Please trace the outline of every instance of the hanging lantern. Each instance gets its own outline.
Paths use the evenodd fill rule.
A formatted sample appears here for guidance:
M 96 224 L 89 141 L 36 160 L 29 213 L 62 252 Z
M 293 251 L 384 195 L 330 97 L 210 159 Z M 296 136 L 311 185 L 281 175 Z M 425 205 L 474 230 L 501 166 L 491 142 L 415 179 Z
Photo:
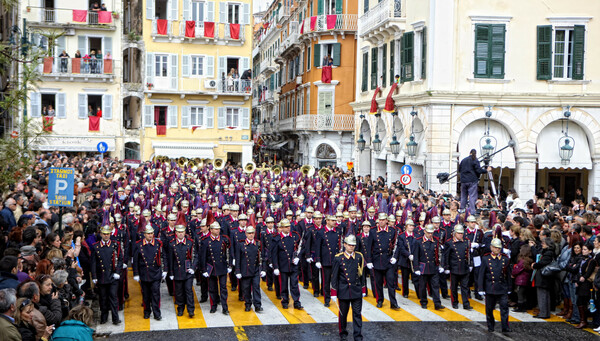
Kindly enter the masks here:
M 561 164 L 564 165 L 568 165 L 573 154 L 574 150 L 574 141 L 571 136 L 565 135 L 559 141 L 559 155 L 561 158 Z
M 375 134 L 375 138 L 372 142 L 373 148 L 374 151 L 378 153 L 381 151 L 382 146 L 382 142 L 379 137 L 379 133 Z
M 494 152 L 496 148 L 496 139 L 490 136 L 484 136 L 480 141 L 481 155 L 486 158 L 491 158 L 491 156 Z M 482 141 L 486 142 L 483 145 Z
M 397 140 L 397 139 L 396 135 L 393 135 L 392 140 L 390 143 L 390 148 L 393 155 L 396 156 L 399 154 L 400 150 L 400 144 Z
M 363 152 L 365 148 L 366 142 L 362 133 L 361 133 L 358 140 L 357 141 L 357 147 L 360 152 Z
M 417 151 L 418 143 L 414 141 L 414 135 L 411 135 L 406 145 L 407 147 L 407 154 L 411 157 L 417 156 L 416 155 Z

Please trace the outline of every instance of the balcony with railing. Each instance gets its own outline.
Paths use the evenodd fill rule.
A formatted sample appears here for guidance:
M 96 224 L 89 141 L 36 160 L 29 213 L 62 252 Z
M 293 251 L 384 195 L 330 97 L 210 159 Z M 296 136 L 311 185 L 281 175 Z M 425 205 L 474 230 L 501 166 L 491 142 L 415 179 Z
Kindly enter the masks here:
M 281 52 L 285 52 L 289 49 L 296 46 L 299 46 L 299 38 L 298 40 L 299 34 L 299 25 L 297 21 L 292 21 L 290 23 L 288 36 L 284 39 L 281 45 Z
M 305 36 L 317 33 L 330 33 L 343 34 L 357 31 L 358 27 L 358 15 L 354 14 L 336 14 L 332 15 L 322 15 L 305 18 L 303 22 L 300 26 L 300 35 Z
M 295 129 L 298 130 L 345 131 L 354 131 L 354 115 L 350 114 L 321 115 L 320 114 L 314 115 L 299 115 L 295 117 Z
M 179 36 L 183 38 L 187 41 L 196 41 L 196 40 L 209 42 L 219 38 L 219 27 L 218 23 L 208 23 L 197 21 L 195 23 L 195 27 L 193 31 L 193 35 L 191 34 L 192 32 L 188 30 L 186 30 L 186 26 L 185 22 L 179 22 Z
M 234 79 L 226 79 L 222 80 L 217 80 L 217 92 L 221 94 L 240 95 L 246 95 L 248 96 L 252 94 L 252 80 Z
M 98 12 L 85 9 L 49 8 L 44 7 L 26 6 L 22 17 L 27 19 L 29 24 L 33 27 L 59 27 L 66 25 L 77 27 L 80 26 L 93 26 L 101 30 L 112 30 L 116 29 L 114 20 L 118 19 L 117 15 L 109 11 L 102 11 Z
M 380 2 L 359 18 L 358 23 L 358 32 L 359 36 L 369 40 L 373 39 L 374 41 L 380 38 L 380 35 L 388 36 L 389 35 L 393 35 L 397 32 L 404 30 L 405 16 L 402 10 L 402 0 L 385 0 Z
M 106 81 L 114 79 L 114 67 L 115 61 L 111 59 L 72 58 L 50 57 L 45 57 L 41 69 L 42 77 L 48 78 L 71 80 L 75 78 L 85 81 L 95 80 L 98 81 Z
M 164 19 L 153 19 L 151 25 L 151 36 L 153 40 L 167 39 L 170 41 L 174 39 L 185 42 L 205 42 L 212 43 L 216 40 L 223 41 L 228 44 L 233 43 L 237 43 L 244 44 L 246 31 L 250 25 L 222 23 L 197 22 L 193 29 L 187 30 L 185 21 L 176 21 Z

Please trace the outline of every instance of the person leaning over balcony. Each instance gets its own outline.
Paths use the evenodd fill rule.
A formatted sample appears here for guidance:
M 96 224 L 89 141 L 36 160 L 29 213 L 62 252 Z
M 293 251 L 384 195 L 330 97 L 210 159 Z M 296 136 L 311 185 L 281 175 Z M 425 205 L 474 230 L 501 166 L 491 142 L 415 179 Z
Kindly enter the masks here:
M 88 117 L 95 117 L 96 115 L 94 111 L 93 110 L 91 105 L 88 105 Z
M 74 56 L 74 58 L 82 58 L 81 54 L 79 50 L 76 50 L 76 52 Z
M 48 108 L 47 116 L 54 117 L 55 115 L 55 110 L 54 110 L 52 105 L 49 105 Z
M 100 11 L 107 11 L 107 8 L 105 3 L 102 3 L 101 8 L 100 6 Z
M 101 10 L 97 2 L 95 2 L 90 9 L 91 11 L 96 12 L 100 11 Z
M 65 49 L 63 50 L 61 54 L 59 55 L 60 61 L 60 72 L 67 72 L 68 66 L 68 60 L 69 56 Z
M 98 49 L 96 53 L 96 73 L 103 73 L 103 57 L 102 53 L 100 49 Z

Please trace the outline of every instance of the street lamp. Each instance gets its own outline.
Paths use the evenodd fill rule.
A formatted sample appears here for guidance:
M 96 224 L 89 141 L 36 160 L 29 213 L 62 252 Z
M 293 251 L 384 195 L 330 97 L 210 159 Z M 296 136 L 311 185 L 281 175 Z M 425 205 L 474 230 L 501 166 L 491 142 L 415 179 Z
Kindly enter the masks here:
M 361 133 L 358 140 L 357 141 L 357 147 L 360 152 L 363 152 L 365 148 L 366 144 L 366 140 L 364 138 L 363 134 Z
M 566 127 L 563 131 L 564 135 L 560 138 L 558 143 L 559 145 L 559 155 L 561 159 L 561 165 L 568 165 L 573 154 L 574 150 L 575 141 L 572 137 L 568 135 L 568 129 L 569 119 L 571 115 L 570 105 L 564 113 L 566 123 Z
M 382 146 L 382 142 L 379 137 L 379 134 L 377 133 L 375 134 L 375 138 L 372 142 L 373 146 L 373 150 L 378 153 L 381 151 Z
M 393 135 L 392 140 L 390 143 L 390 148 L 393 155 L 396 156 L 399 154 L 400 150 L 400 144 L 397 140 L 397 136 L 395 135 Z
M 418 144 L 414 139 L 415 139 L 414 134 L 410 134 L 412 135 L 409 138 L 409 140 L 406 145 L 407 147 L 407 152 L 408 156 L 412 157 L 416 156 Z
M 489 158 L 492 153 L 493 155 L 494 149 L 495 151 L 495 146 L 491 144 L 491 140 L 492 141 L 490 137 L 487 137 L 485 140 L 485 145 L 481 146 L 481 153 L 485 158 Z

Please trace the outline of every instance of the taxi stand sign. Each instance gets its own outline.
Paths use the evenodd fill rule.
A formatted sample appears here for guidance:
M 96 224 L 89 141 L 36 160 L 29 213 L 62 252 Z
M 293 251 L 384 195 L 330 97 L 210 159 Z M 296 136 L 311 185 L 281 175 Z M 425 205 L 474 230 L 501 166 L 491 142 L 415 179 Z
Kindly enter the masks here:
M 74 168 L 59 168 L 51 167 L 49 174 L 48 201 L 48 206 L 71 207 L 73 206 L 74 192 Z

